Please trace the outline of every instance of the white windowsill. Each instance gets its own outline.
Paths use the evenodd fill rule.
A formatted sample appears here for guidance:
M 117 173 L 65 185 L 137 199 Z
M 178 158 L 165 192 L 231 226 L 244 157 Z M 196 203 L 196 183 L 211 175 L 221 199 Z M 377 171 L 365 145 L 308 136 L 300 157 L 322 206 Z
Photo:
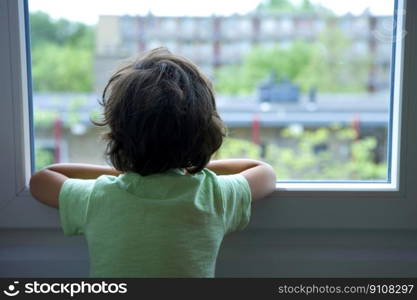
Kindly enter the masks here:
M 275 184 L 278 191 L 318 191 L 347 191 L 376 192 L 389 191 L 396 192 L 400 189 L 393 183 L 360 183 L 362 182 L 354 183 L 343 183 L 333 182 L 318 183 L 314 182 L 298 183 L 279 183 Z

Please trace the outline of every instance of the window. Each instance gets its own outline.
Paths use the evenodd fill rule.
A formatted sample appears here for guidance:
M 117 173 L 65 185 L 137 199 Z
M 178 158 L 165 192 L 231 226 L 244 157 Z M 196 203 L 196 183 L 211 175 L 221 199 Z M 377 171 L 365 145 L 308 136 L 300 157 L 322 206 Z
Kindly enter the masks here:
M 268 2 L 255 1 L 246 11 L 232 6 L 225 15 L 213 1 L 211 10 L 200 10 L 197 2 L 178 1 L 179 15 L 170 16 L 158 11 L 160 2 L 150 2 L 139 10 L 133 1 L 123 1 L 123 10 L 119 2 L 100 7 L 83 4 L 83 14 L 78 14 L 77 1 L 63 2 L 59 11 L 49 1 L 29 0 L 29 14 L 31 39 L 34 121 L 35 167 L 41 167 L 43 154 L 38 141 L 42 137 L 54 138 L 57 148 L 63 140 L 68 146 L 68 160 L 73 162 L 82 161 L 95 161 L 104 163 L 104 157 L 96 149 L 98 132 L 90 121 L 101 114 L 98 102 L 103 88 L 112 71 L 125 60 L 152 48 L 163 46 L 194 61 L 213 79 L 217 92 L 218 109 L 229 130 L 229 136 L 214 158 L 245 157 L 266 160 L 276 169 L 280 182 L 321 181 L 368 182 L 391 183 L 394 168 L 390 168 L 393 143 L 391 139 L 391 92 L 394 82 L 391 71 L 395 64 L 392 53 L 395 48 L 393 28 L 395 22 L 394 1 L 375 4 L 365 11 L 369 4 L 365 1 L 351 3 L 356 12 L 348 14 L 350 10 L 340 11 L 340 2 L 327 7 L 319 3 L 306 6 L 296 1 L 289 1 L 289 7 L 278 9 Z M 291 25 L 290 36 L 280 34 Z M 54 162 L 64 161 L 64 156 L 55 156 Z M 200 31 L 212 33 L 197 36 Z
M 264 201 L 254 213 L 251 227 L 260 228 L 416 228 L 415 217 L 417 193 L 416 179 L 417 159 L 413 154 L 417 148 L 417 118 L 413 117 L 417 109 L 417 87 L 414 83 L 417 70 L 415 55 L 417 48 L 417 3 L 413 1 L 398 1 L 399 13 L 394 15 L 396 37 L 395 66 L 391 58 L 375 69 L 373 80 L 366 81 L 367 87 L 377 91 L 383 85 L 381 80 L 393 71 L 396 84 L 389 89 L 394 101 L 389 103 L 390 94 L 386 99 L 389 113 L 375 117 L 374 107 L 366 112 L 366 117 L 373 118 L 375 123 L 392 122 L 391 134 L 372 132 L 364 146 L 372 148 L 376 140 L 386 138 L 385 145 L 375 153 L 375 163 L 386 162 L 386 174 L 396 174 L 388 184 L 388 176 L 379 179 L 372 175 L 368 182 L 363 178 L 358 182 L 324 182 L 332 178 L 322 178 L 319 182 L 293 177 L 297 182 L 278 183 L 278 190 L 270 197 L 272 201 Z M 30 139 L 38 133 L 29 131 L 31 122 L 61 124 L 61 140 L 66 142 L 69 161 L 78 160 L 81 156 L 73 158 L 72 153 L 85 144 L 86 131 L 91 130 L 82 120 L 95 117 L 94 103 L 97 98 L 97 92 L 114 65 L 113 57 L 124 46 L 119 35 L 103 33 L 118 32 L 111 26 L 101 29 L 103 44 L 98 48 L 99 41 L 94 41 L 98 54 L 93 67 L 98 76 L 91 79 L 94 93 L 67 93 L 65 99 L 54 102 L 52 92 L 48 96 L 48 101 L 57 107 L 64 103 L 65 117 L 61 119 L 55 114 L 41 110 L 46 108 L 37 102 L 36 85 L 43 86 L 42 81 L 36 81 L 35 73 L 42 69 L 29 68 L 27 60 L 31 53 L 36 64 L 36 55 L 49 59 L 47 52 L 60 46 L 47 44 L 42 52 L 29 51 L 26 40 L 29 35 L 28 15 L 25 19 L 25 1 L 6 0 L 0 2 L 0 81 L 1 99 L 0 120 L 2 151 L 0 163 L 8 175 L 1 175 L 0 186 L 3 193 L 0 203 L 2 210 L 0 226 L 17 227 L 56 227 L 58 219 L 57 213 L 31 200 L 27 188 L 31 162 L 34 162 L 35 149 L 30 148 Z M 337 134 L 342 124 L 330 124 L 311 131 L 302 115 L 293 114 L 288 107 L 297 91 L 305 97 L 320 97 L 320 88 L 311 91 L 293 85 L 297 83 L 290 75 L 287 81 L 281 79 L 281 89 L 277 93 L 288 102 L 265 119 L 263 113 L 275 108 L 269 92 L 263 90 L 266 101 L 260 103 L 257 117 L 243 111 L 243 118 L 234 119 L 235 124 L 248 123 L 248 114 L 251 127 L 250 135 L 242 130 L 231 130 L 231 137 L 249 142 L 248 149 L 252 149 L 252 142 L 258 143 L 257 155 L 268 155 L 269 151 L 266 137 L 277 136 L 275 132 L 267 133 L 264 121 L 280 123 L 295 117 L 299 119 L 277 132 L 287 138 L 278 145 L 284 147 L 297 147 L 297 140 L 293 136 L 309 134 L 317 142 L 312 149 L 316 157 L 332 151 L 341 157 L 350 157 L 352 147 L 347 138 L 346 143 L 323 144 L 322 135 Z M 230 74 L 245 73 L 240 69 L 234 73 L 228 73 L 221 68 L 230 66 L 208 64 L 214 75 L 231 78 Z M 51 127 L 47 133 L 33 143 L 34 148 L 51 147 L 40 141 L 55 140 L 54 131 Z M 364 140 L 363 119 L 359 114 L 359 120 L 352 118 L 346 136 L 358 127 Z M 239 109 L 245 110 L 250 106 L 251 97 L 243 92 L 239 99 Z M 278 26 L 293 28 L 297 27 L 289 14 L 279 21 Z M 61 59 L 49 63 L 49 70 L 58 69 L 62 61 L 73 67 L 72 60 Z M 288 46 L 278 49 L 283 53 L 295 46 L 287 34 L 282 43 Z M 341 82 L 353 74 L 340 67 L 341 73 L 334 77 Z M 318 104 L 310 100 L 305 106 L 306 112 L 316 113 Z M 316 20 L 314 24 L 324 24 L 314 28 L 326 28 L 326 21 L 336 22 L 337 18 L 331 17 L 324 20 Z M 232 105 L 226 101 L 232 96 L 219 97 L 219 109 Z M 221 49 L 215 46 L 212 53 L 214 62 L 220 62 Z M 53 80 L 55 85 L 74 86 L 76 81 Z M 141 11 L 142 16 L 156 18 L 156 12 Z M 137 49 L 147 49 L 141 37 L 136 44 Z M 120 24 L 117 17 L 107 16 L 111 24 Z M 254 19 L 252 30 L 264 28 Z M 34 120 L 29 119 L 32 102 L 34 107 Z M 320 55 L 332 53 L 318 47 Z M 85 154 L 91 151 L 98 152 L 97 148 L 90 149 L 85 146 Z M 325 101 L 341 101 L 338 96 Z M 37 0 L 30 0 L 28 6 L 35 9 L 32 5 Z M 304 40 L 300 52 L 305 45 L 313 42 Z M 59 55 L 64 55 L 66 49 L 60 48 Z M 321 122 L 322 118 L 316 117 L 312 121 Z M 278 178 L 285 179 L 280 172 L 278 168 Z M 213 20 L 213 29 L 220 28 Z M 292 156 L 297 164 L 299 156 Z M 234 109 L 230 114 L 237 113 L 238 109 Z M 69 136 L 64 138 L 64 129 Z M 369 24 L 362 20 L 358 24 Z M 70 139 L 81 139 L 77 143 Z M 231 116 L 223 113 L 225 119 Z M 232 86 L 231 91 L 240 87 Z M 348 51 L 344 57 L 348 61 Z M 33 89 L 29 79 L 33 79 Z M 360 18 L 366 18 L 366 12 Z M 276 34 L 281 37 L 283 31 Z M 98 29 L 96 38 L 100 37 Z M 80 52 L 79 59 L 84 57 Z M 33 40 L 33 48 L 37 41 Z M 340 118 L 334 114 L 335 120 Z

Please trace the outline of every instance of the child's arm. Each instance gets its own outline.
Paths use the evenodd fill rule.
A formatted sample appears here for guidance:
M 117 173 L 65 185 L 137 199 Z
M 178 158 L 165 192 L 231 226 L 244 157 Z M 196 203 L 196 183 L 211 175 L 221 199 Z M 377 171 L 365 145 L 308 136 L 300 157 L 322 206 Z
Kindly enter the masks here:
M 212 161 L 205 167 L 219 175 L 242 174 L 248 182 L 251 190 L 252 200 L 253 201 L 263 198 L 275 190 L 276 178 L 275 172 L 272 167 L 268 164 L 260 161 L 248 159 L 229 159 L 223 160 Z
M 30 181 L 30 191 L 37 200 L 47 205 L 57 208 L 59 203 L 59 195 L 62 184 L 69 178 L 90 179 L 94 179 L 102 175 L 112 175 L 116 176 L 122 173 L 113 168 L 105 166 L 82 164 L 55 164 L 46 167 L 32 175 Z

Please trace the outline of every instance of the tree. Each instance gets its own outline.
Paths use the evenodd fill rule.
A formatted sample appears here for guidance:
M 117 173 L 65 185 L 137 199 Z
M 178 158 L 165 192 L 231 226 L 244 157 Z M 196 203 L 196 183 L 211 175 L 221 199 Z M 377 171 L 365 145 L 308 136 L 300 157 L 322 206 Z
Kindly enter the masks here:
M 94 27 L 78 22 L 74 22 L 64 19 L 54 20 L 46 13 L 40 11 L 30 13 L 30 21 L 31 39 L 32 47 L 36 48 L 44 43 L 50 43 L 61 46 L 67 45 L 89 49 L 93 49 L 94 45 Z
M 304 11 L 312 11 L 318 6 L 316 6 L 308 0 L 303 0 L 301 4 L 300 5 L 300 9 Z
M 43 45 L 33 49 L 32 54 L 32 70 L 33 86 L 35 91 L 69 91 L 84 92 L 91 91 L 93 79 L 92 52 L 88 50 L 67 45 L 63 46 L 59 46 L 55 44 L 45 43 Z
M 256 10 L 257 12 L 274 13 L 293 13 L 306 12 L 323 14 L 330 15 L 333 13 L 328 9 L 319 4 L 312 3 L 310 0 L 304 0 L 300 3 L 294 3 L 294 1 L 288 0 L 264 0 L 257 6 Z
M 52 164 L 54 161 L 53 155 L 50 151 L 40 148 L 36 148 L 35 155 L 35 170 L 39 170 L 48 165 Z
M 289 0 L 268 0 L 261 2 L 257 7 L 258 12 L 259 11 L 276 12 L 286 12 L 291 11 L 295 9 L 295 5 Z
M 305 66 L 301 72 L 293 79 L 305 90 L 313 86 L 317 87 L 319 91 L 330 92 L 358 92 L 365 91 L 367 86 L 367 80 L 371 61 L 369 55 L 365 54 L 355 56 L 351 54 L 352 41 L 344 35 L 344 33 L 337 27 L 328 27 L 320 34 L 317 45 L 312 50 L 311 60 Z
M 228 137 L 214 158 L 218 159 L 244 157 L 264 160 L 272 165 L 276 172 L 279 180 L 377 180 L 386 179 L 387 171 L 386 162 L 380 163 L 375 162 L 375 150 L 378 143 L 375 137 L 366 137 L 357 141 L 354 130 L 349 128 L 341 128 L 337 126 L 328 127 L 299 133 L 286 129 L 282 132 L 282 138 L 293 141 L 293 147 L 282 147 L 271 143 L 266 145 L 266 156 L 261 157 L 261 147 L 245 140 Z M 318 152 L 319 146 L 328 145 Z M 333 146 L 327 144 L 331 139 Z M 349 151 L 341 151 L 345 149 Z
M 298 41 L 293 43 L 288 49 L 277 45 L 271 48 L 255 47 L 246 55 L 241 65 L 227 66 L 220 69 L 216 75 L 216 87 L 219 92 L 230 94 L 247 94 L 253 92 L 259 83 L 272 72 L 276 74 L 278 80 L 285 76 L 293 80 L 309 65 L 313 58 L 314 50 L 314 46 L 302 41 Z
M 64 19 L 56 20 L 52 20 L 47 13 L 40 12 L 36 12 L 30 14 L 32 46 L 32 72 L 33 86 L 35 91 L 65 91 L 84 92 L 92 90 L 93 76 L 93 69 L 94 33 L 92 27 L 81 23 L 68 21 Z
M 365 90 L 370 63 L 370 59 L 367 55 L 353 56 L 351 52 L 352 41 L 338 28 L 327 27 L 318 37 L 317 42 L 311 43 L 301 40 L 295 41 L 288 47 L 281 46 L 278 42 L 273 48 L 259 47 L 254 47 L 244 58 L 240 65 L 224 66 L 217 71 L 215 84 L 218 91 L 227 94 L 246 94 L 254 92 L 258 84 L 272 72 L 276 73 L 278 82 L 284 77 L 288 78 L 299 85 L 303 91 L 307 91 L 312 87 L 316 87 L 319 92 L 356 92 Z

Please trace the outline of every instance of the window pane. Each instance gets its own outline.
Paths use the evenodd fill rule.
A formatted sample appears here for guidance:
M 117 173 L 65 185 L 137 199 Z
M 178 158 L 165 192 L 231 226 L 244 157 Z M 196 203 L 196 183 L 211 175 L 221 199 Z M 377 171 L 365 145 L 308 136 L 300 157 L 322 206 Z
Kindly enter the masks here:
M 101 132 L 89 122 L 100 117 L 99 100 L 104 86 L 113 71 L 125 61 L 147 50 L 162 46 L 195 62 L 213 81 L 216 89 L 218 110 L 228 129 L 228 137 L 213 158 L 248 157 L 266 161 L 276 168 L 278 180 L 356 180 L 387 181 L 389 177 L 387 165 L 389 142 L 391 72 L 393 44 L 394 1 L 353 0 L 348 2 L 319 0 L 292 1 L 288 0 L 245 1 L 238 7 L 226 1 L 201 2 L 180 0 L 174 2 L 160 1 L 141 2 L 124 0 L 103 2 L 99 7 L 91 1 L 61 1 L 59 6 L 55 1 L 29 0 L 31 30 L 36 169 L 53 162 L 75 162 L 104 163 L 104 142 L 99 139 Z

